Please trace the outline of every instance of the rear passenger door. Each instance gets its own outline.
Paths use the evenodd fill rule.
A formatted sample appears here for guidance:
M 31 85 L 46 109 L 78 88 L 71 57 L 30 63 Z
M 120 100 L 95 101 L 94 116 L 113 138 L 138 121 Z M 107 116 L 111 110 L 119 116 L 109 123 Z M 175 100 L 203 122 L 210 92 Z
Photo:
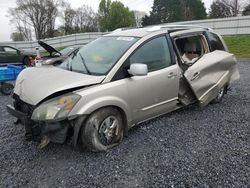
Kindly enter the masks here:
M 235 65 L 234 55 L 224 51 L 215 51 L 210 53 L 206 54 L 193 65 L 189 68 L 187 70 L 184 74 L 186 79 L 190 85 L 194 93 L 199 101 L 201 106 L 205 106 L 215 98 L 219 94 L 219 90 L 223 87 L 229 84 L 232 74 L 232 69 Z
M 233 79 L 237 79 L 239 76 L 238 68 L 237 68 L 235 59 L 233 54 L 228 53 L 223 42 L 219 36 L 213 38 L 209 37 L 210 34 L 213 36 L 217 34 L 207 32 L 209 35 L 204 32 L 196 35 L 201 35 L 205 41 L 205 45 L 204 48 L 209 47 L 209 51 L 198 58 L 198 60 L 184 72 L 184 76 L 192 89 L 196 97 L 199 101 L 201 106 L 205 106 L 210 102 L 218 95 L 220 88 L 221 88 L 229 84 Z M 174 37 L 178 37 L 178 35 Z

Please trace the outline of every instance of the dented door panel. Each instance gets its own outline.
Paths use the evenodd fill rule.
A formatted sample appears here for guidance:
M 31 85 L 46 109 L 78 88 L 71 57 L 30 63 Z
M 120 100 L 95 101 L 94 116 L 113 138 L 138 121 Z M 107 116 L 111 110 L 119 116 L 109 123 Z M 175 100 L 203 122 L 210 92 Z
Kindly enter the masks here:
M 184 75 L 191 87 L 195 95 L 199 101 L 201 106 L 206 106 L 210 102 L 218 95 L 220 88 L 231 83 L 233 81 L 239 79 L 239 72 L 236 63 L 236 61 L 233 55 L 227 52 L 223 51 L 216 51 L 206 54 L 202 57 L 184 73 Z

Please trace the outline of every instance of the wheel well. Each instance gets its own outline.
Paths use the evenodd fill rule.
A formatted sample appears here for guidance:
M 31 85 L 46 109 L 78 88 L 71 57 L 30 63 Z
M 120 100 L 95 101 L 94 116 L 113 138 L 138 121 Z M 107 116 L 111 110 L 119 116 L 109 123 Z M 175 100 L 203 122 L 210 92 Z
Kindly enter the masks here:
M 128 127 L 127 116 L 123 109 L 121 109 L 121 108 L 117 106 L 112 106 L 113 105 L 109 106 L 105 106 L 97 109 L 91 113 L 87 115 L 81 117 L 76 120 L 74 128 L 73 143 L 74 146 L 76 146 L 79 140 L 79 137 L 81 133 L 80 132 L 80 131 L 82 128 L 84 124 L 89 117 L 90 115 L 103 108 L 111 107 L 117 109 L 120 113 L 121 114 L 124 128 L 124 136 L 127 136 L 128 134 Z
M 25 59 L 28 59 L 29 62 L 29 57 L 30 56 L 25 55 L 22 60 L 22 63 L 25 64 L 26 64 Z M 29 64 L 30 64 L 31 63 L 29 63 Z
M 127 136 L 128 132 L 128 127 L 127 116 L 123 109 L 117 106 L 111 105 L 109 106 L 105 106 L 97 109 L 90 114 L 88 116 L 99 110 L 103 108 L 111 107 L 117 109 L 120 113 L 121 114 L 124 128 L 124 135 Z
M 229 86 L 229 83 L 226 83 L 225 88 L 225 94 L 227 94 Z
M 29 57 L 27 56 L 28 55 L 24 56 L 22 61 L 24 62 L 25 59 Z
M 128 134 L 128 127 L 127 116 L 123 109 L 119 108 L 121 107 L 114 106 L 110 106 L 116 108 L 120 113 L 122 115 L 122 119 L 124 128 L 124 135 L 127 136 Z

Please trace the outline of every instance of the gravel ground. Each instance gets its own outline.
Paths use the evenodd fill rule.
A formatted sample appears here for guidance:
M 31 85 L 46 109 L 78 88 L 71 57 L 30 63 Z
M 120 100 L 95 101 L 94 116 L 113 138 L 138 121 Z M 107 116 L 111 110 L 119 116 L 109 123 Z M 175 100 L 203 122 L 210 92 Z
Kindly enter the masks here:
M 75 149 L 66 144 L 62 145 L 51 144 L 43 150 L 39 150 L 36 143 L 26 142 L 23 138 L 23 128 L 13 124 L 14 119 L 5 111 L 5 105 L 11 102 L 11 98 L 0 95 L 0 127 L 1 131 L 0 138 L 0 187 L 168 187 L 250 187 L 250 114 L 250 65 L 248 61 L 239 63 L 241 75 L 241 80 L 232 86 L 232 90 L 225 97 L 221 104 L 210 105 L 202 109 L 195 105 L 187 107 L 147 122 L 131 130 L 128 137 L 117 147 L 106 153 L 93 153 L 79 149 Z

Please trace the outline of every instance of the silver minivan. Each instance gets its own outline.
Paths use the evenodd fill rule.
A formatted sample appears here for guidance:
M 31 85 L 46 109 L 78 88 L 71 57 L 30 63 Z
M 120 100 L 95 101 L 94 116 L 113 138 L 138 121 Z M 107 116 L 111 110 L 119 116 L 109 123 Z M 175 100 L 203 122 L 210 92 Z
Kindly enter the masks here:
M 92 151 L 104 151 L 120 143 L 131 127 L 144 121 L 194 103 L 198 103 L 202 108 L 210 103 L 219 103 L 227 92 L 229 85 L 240 77 L 234 55 L 230 54 L 221 36 L 209 29 L 196 26 L 168 25 L 143 28 L 127 29 L 120 29 L 97 39 L 83 47 L 58 66 L 45 65 L 40 67 L 26 68 L 18 77 L 13 94 L 14 104 L 7 107 L 8 112 L 17 118 L 17 123 L 24 124 L 26 139 L 40 142 L 39 147 L 43 148 L 51 142 L 62 143 L 69 139 L 75 145 L 80 144 Z

